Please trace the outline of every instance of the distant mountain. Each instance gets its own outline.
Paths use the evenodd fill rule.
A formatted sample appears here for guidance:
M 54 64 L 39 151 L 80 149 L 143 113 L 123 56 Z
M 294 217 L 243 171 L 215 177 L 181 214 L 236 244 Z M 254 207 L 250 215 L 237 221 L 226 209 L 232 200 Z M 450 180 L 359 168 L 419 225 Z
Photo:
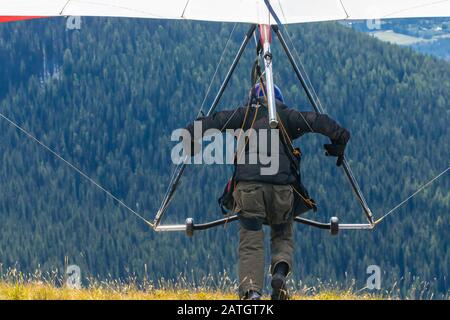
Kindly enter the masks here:
M 62 18 L 0 25 L 0 110 L 147 218 L 153 218 L 168 184 L 172 168 L 170 132 L 194 120 L 233 24 L 85 18 L 80 30 L 68 31 Z M 23 271 L 63 269 L 66 263 L 79 265 L 84 276 L 119 278 L 134 274 L 155 281 L 176 278 L 182 273 L 189 279 L 226 272 L 231 279 L 236 276 L 237 225 L 197 233 L 191 240 L 182 234 L 156 234 L 132 214 L 122 209 L 101 191 L 0 118 L 0 271 L 14 266 Z M 350 130 L 352 137 L 348 150 L 350 162 L 375 214 L 380 216 L 416 190 L 419 185 L 448 167 L 450 144 L 449 135 L 450 63 L 419 54 L 410 49 L 386 44 L 335 23 L 288 26 L 296 47 L 327 112 Z M 449 293 L 449 243 L 450 181 L 447 175 L 402 207 L 372 232 L 344 232 L 336 239 L 325 232 L 302 226 L 296 226 L 296 248 L 295 279 L 306 286 L 329 281 L 344 286 L 365 287 L 368 265 L 381 266 L 383 290 L 413 297 L 425 296 L 444 297 Z M 325 221 L 336 214 L 343 222 L 364 222 L 364 217 L 342 173 L 323 152 L 324 138 L 308 135 L 300 140 L 304 155 L 302 167 L 304 182 L 319 205 L 319 213 L 307 215 Z M 222 216 L 216 201 L 232 168 L 219 166 L 190 166 L 165 221 L 181 223 L 190 215 L 199 223 Z M 274 51 L 275 78 L 290 106 L 303 110 L 311 109 L 278 45 Z M 249 89 L 251 64 L 255 57 L 254 48 L 250 47 L 232 80 L 220 108 L 233 108 L 242 104 Z M 222 79 L 247 27 L 236 27 L 219 73 Z M 216 78 L 211 91 L 217 90 L 220 81 Z M 210 93 L 205 106 L 214 98 Z
M 372 21 L 358 21 L 342 23 L 355 29 L 372 35 L 380 40 L 397 44 L 404 46 L 409 46 L 420 52 L 438 57 L 450 61 L 450 18 L 435 18 L 431 19 L 399 19 Z

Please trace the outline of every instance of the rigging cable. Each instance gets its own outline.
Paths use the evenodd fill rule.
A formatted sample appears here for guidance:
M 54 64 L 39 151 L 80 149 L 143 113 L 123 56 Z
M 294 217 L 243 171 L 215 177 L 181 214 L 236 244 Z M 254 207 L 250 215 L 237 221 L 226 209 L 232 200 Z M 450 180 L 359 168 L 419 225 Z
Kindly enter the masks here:
M 212 77 L 208 86 L 200 107 L 196 117 L 197 118 L 204 115 L 204 106 L 206 102 L 213 84 L 223 60 L 228 47 L 236 28 L 237 23 L 235 23 L 230 33 L 215 69 Z M 172 186 L 174 185 L 176 177 L 178 176 L 181 171 L 185 171 L 182 164 L 186 162 L 187 158 L 186 156 L 181 163 L 175 166 L 172 172 L 171 177 L 169 181 L 168 187 L 164 195 L 162 203 L 160 209 L 157 211 L 162 212 L 170 204 L 171 200 L 171 194 Z
M 313 94 L 314 95 L 314 99 L 316 102 L 320 111 L 325 114 L 327 113 L 325 108 L 322 103 L 320 98 L 315 89 L 315 86 L 313 85 L 309 75 L 297 49 L 295 45 L 287 24 L 283 24 L 283 26 L 286 32 L 285 33 L 290 43 L 298 62 L 299 62 L 301 68 L 302 73 L 304 76 L 307 83 L 307 85 Z M 279 2 L 279 6 L 284 19 L 287 21 L 283 7 L 280 1 Z
M 162 215 L 167 209 L 172 200 L 174 194 L 179 183 L 181 176 L 184 172 L 186 166 L 185 164 L 189 156 L 185 156 L 181 164 L 176 165 L 173 172 L 166 192 L 160 207 L 158 211 L 157 216 L 155 220 L 159 219 Z M 231 31 L 224 47 L 221 54 L 212 77 L 210 81 L 208 86 L 199 111 L 196 118 L 204 115 L 203 109 L 208 97 L 214 81 L 218 73 L 219 69 L 222 64 L 224 58 L 230 43 L 233 35 L 237 26 L 237 23 L 235 23 Z
M 235 30 L 237 25 L 237 23 L 235 23 L 233 27 L 227 40 L 216 67 L 212 78 L 211 79 L 204 97 L 199 111 L 198 116 L 202 115 L 203 113 L 204 106 L 208 97 L 214 81 L 218 73 L 220 67 L 224 58 L 225 54 L 230 43 Z
M 134 210 L 88 175 L 37 138 L 25 129 L 0 112 L 0 117 L 7 121 L 11 125 L 20 131 L 33 141 L 38 144 L 79 174 L 80 175 L 103 192 L 109 197 L 117 202 L 122 207 L 126 209 L 148 225 L 153 228 L 154 225 L 140 214 Z M 374 225 L 376 225 L 392 214 L 407 202 L 433 183 L 435 181 L 449 171 L 450 167 L 446 168 L 446 169 L 429 181 L 421 186 L 413 193 L 386 213 L 382 217 L 375 221 Z M 199 114 L 200 116 L 203 112 L 203 108 L 221 64 L 226 50 L 236 27 L 236 23 L 231 32 L 214 73 L 207 90 L 200 109 Z M 288 38 L 301 65 L 309 86 L 312 90 L 317 101 L 323 111 L 325 110 L 315 89 L 302 62 L 299 54 L 287 29 L 286 31 Z M 166 208 L 171 199 L 171 196 L 167 199 L 168 194 L 166 193 L 165 199 L 169 202 L 163 201 L 164 209 Z M 171 185 L 172 183 L 176 172 L 179 171 L 177 166 L 171 177 Z M 230 116 L 233 117 L 234 113 Z M 168 191 L 169 194 L 170 187 Z
M 116 201 L 121 206 L 126 209 L 137 217 L 151 227 L 153 227 L 153 224 L 141 215 L 126 204 L 116 196 L 106 189 L 76 166 L 67 160 L 55 151 L 49 147 L 33 135 L 28 131 L 0 112 L 0 117 L 7 121 L 11 125 L 20 131 L 24 134 L 29 138 L 38 144 L 64 163 L 79 174 L 84 178 L 106 194 L 109 197 Z
M 286 32 L 287 37 L 293 49 L 297 59 L 301 65 L 302 71 L 306 79 L 307 85 L 312 92 L 317 103 L 319 110 L 323 113 L 325 113 L 325 109 L 312 83 L 304 65 L 302 61 L 286 24 L 282 24 Z M 375 226 L 398 209 L 404 204 L 426 188 L 443 175 L 450 169 L 450 166 L 432 179 L 423 185 L 411 195 L 394 207 L 379 219 L 372 223 L 374 227 Z M 278 0 L 279 7 L 280 7 L 283 18 L 287 21 L 283 7 L 280 0 Z M 265 1 L 269 11 L 273 10 L 269 2 L 266 0 Z M 349 173 L 354 180 L 356 181 L 353 174 L 350 170 Z M 358 197 L 358 201 L 363 205 L 363 200 Z M 356 187 L 360 193 L 362 193 L 358 184 Z M 275 11 L 273 14 L 276 20 L 277 19 Z M 281 24 L 281 21 L 277 21 L 278 24 Z M 345 7 L 343 6 L 343 7 L 345 11 Z M 346 161 L 348 167 L 348 162 Z
M 404 200 L 394 207 L 384 215 L 382 217 L 375 221 L 375 225 L 379 224 L 382 221 L 387 217 L 393 213 L 408 201 L 411 199 L 430 185 L 435 181 L 442 176 L 448 171 L 450 170 L 450 166 L 443 171 L 432 179 L 418 188 L 414 193 L 409 196 Z

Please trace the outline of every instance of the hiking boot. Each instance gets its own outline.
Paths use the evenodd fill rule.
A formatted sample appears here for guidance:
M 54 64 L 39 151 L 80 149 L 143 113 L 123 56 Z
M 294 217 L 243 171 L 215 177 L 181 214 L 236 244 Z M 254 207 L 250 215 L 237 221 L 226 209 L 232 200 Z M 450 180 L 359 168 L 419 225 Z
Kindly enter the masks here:
M 272 292 L 271 299 L 274 300 L 288 300 L 289 298 L 287 291 L 286 284 L 286 278 L 283 274 L 275 273 L 272 277 L 271 285 L 272 287 Z
M 256 291 L 251 290 L 249 291 L 248 291 L 244 297 L 244 300 L 261 300 L 261 294 Z

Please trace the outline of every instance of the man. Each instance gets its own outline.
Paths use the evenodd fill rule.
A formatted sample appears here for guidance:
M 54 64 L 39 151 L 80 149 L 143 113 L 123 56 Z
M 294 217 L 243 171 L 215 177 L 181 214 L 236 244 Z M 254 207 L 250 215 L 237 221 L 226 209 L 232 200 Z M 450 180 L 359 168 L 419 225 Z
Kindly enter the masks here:
M 342 163 L 345 147 L 350 137 L 349 132 L 327 116 L 311 112 L 299 112 L 284 105 L 284 98 L 279 88 L 275 86 L 275 95 L 277 102 L 277 110 L 280 130 L 278 135 L 281 142 L 277 145 L 279 150 L 268 150 L 272 154 L 278 154 L 278 170 L 276 174 L 270 175 L 261 175 L 261 168 L 265 166 L 259 162 L 255 164 L 235 161 L 235 188 L 233 194 L 235 209 L 239 216 L 240 226 L 239 261 L 238 265 L 240 298 L 254 300 L 260 299 L 263 287 L 264 277 L 264 241 L 263 224 L 268 224 L 271 229 L 271 249 L 272 299 L 287 299 L 286 284 L 286 279 L 292 268 L 294 247 L 293 238 L 293 216 L 294 194 L 295 190 L 293 186 L 298 178 L 292 167 L 291 148 L 287 148 L 287 143 L 298 138 L 304 134 L 312 132 L 321 134 L 331 139 L 332 144 L 326 144 L 327 154 L 338 157 L 338 166 Z M 210 116 L 198 119 L 202 122 L 202 135 L 206 130 L 214 128 L 220 130 L 231 129 L 254 129 L 257 134 L 261 129 L 270 130 L 267 105 L 263 88 L 258 83 L 252 91 L 252 98 L 249 106 L 240 108 L 236 110 L 216 112 Z M 245 159 L 249 159 L 250 147 L 245 147 L 244 152 Z M 194 127 L 192 123 L 187 128 L 193 137 Z

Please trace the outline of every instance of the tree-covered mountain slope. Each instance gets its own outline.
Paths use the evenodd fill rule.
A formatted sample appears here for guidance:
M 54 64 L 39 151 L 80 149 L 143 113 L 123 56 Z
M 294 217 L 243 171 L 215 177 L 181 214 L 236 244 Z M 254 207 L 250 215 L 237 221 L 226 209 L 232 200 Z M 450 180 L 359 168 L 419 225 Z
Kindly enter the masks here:
M 233 24 L 84 18 L 81 30 L 67 31 L 63 19 L 22 22 L 0 25 L 0 110 L 146 217 L 152 220 L 169 180 L 172 168 L 170 156 L 172 130 L 182 127 L 195 118 Z M 184 273 L 194 278 L 226 272 L 235 278 L 237 227 L 233 225 L 197 234 L 191 239 L 182 234 L 156 234 L 129 212 L 119 207 L 101 191 L 6 122 L 0 120 L 0 262 L 3 268 L 14 266 L 26 272 L 39 268 L 45 270 L 63 267 L 65 257 L 82 268 L 83 275 L 121 277 L 133 273 L 154 280 L 172 278 Z M 450 64 L 406 49 L 386 44 L 333 23 L 289 26 L 296 47 L 327 112 L 350 130 L 352 137 L 348 150 L 351 165 L 375 214 L 380 216 L 449 165 L 450 83 Z M 382 289 L 400 289 L 403 293 L 424 281 L 432 293 L 444 295 L 449 291 L 450 249 L 449 221 L 450 203 L 449 178 L 447 174 L 388 218 L 373 232 L 344 232 L 338 237 L 300 225 L 296 227 L 296 249 L 295 278 L 306 283 L 332 280 L 345 285 L 356 279 L 358 287 L 365 287 L 367 265 L 379 265 L 382 271 Z M 364 217 L 343 174 L 323 152 L 324 138 L 308 135 L 299 142 L 304 151 L 303 172 L 304 182 L 320 206 L 315 218 L 325 221 L 336 214 L 343 222 L 364 222 Z M 216 201 L 232 168 L 215 165 L 189 167 L 172 205 L 166 221 L 181 223 L 190 215 L 198 222 L 221 217 Z M 289 105 L 302 110 L 310 107 L 278 45 L 274 50 L 275 77 Z M 249 88 L 250 70 L 255 48 L 251 46 L 234 76 L 221 104 L 222 109 L 241 105 Z M 218 86 L 248 26 L 237 25 L 212 91 Z M 205 105 L 212 102 L 212 92 Z

